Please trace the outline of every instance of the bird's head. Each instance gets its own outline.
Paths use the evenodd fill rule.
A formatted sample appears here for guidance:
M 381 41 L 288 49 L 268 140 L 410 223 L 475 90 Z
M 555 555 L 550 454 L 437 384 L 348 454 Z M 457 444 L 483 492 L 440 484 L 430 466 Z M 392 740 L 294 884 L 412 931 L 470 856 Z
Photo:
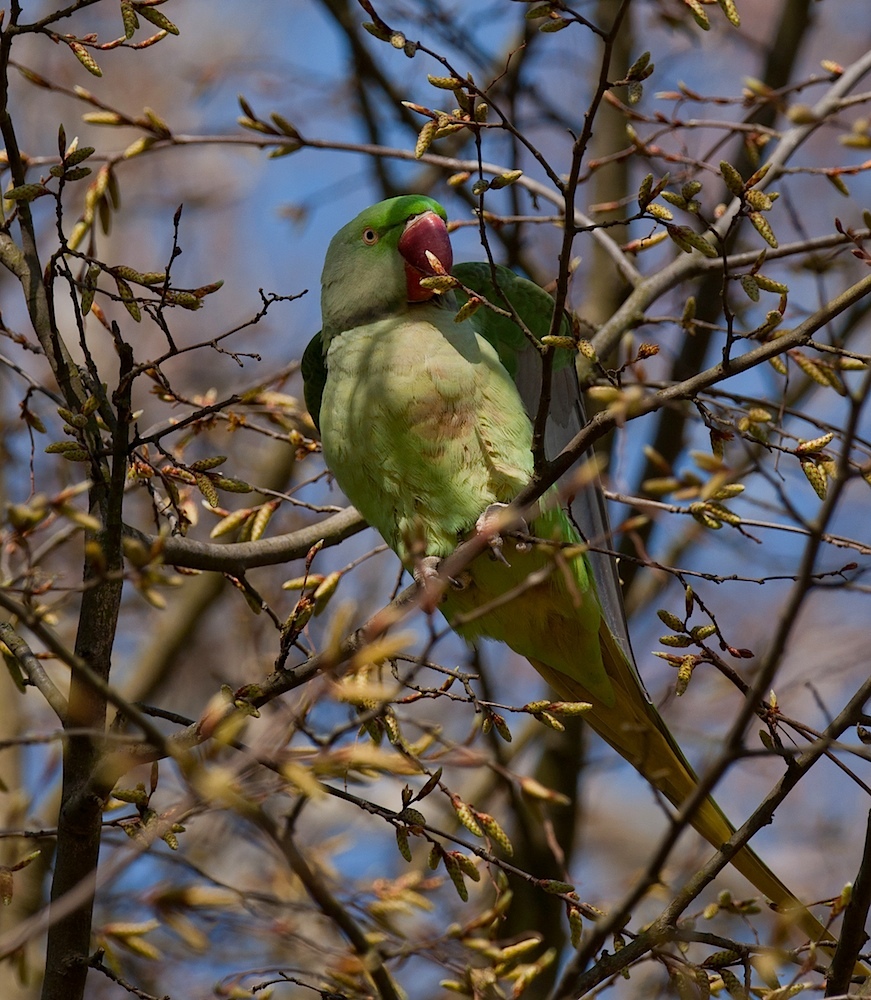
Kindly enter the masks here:
M 440 204 L 426 196 L 408 195 L 383 201 L 365 210 L 335 234 L 329 246 L 322 275 L 321 301 L 325 342 L 337 334 L 380 318 L 400 314 L 414 304 L 432 299 L 432 290 L 420 287 L 421 278 L 441 273 L 432 258 L 448 273 L 452 265 L 452 251 L 446 225 L 446 212 Z

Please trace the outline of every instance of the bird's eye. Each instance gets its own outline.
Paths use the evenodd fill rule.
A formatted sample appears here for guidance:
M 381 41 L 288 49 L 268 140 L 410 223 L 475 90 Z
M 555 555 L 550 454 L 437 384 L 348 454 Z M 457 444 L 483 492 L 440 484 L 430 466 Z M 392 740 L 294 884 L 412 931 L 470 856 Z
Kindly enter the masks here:
M 371 246 L 378 242 L 379 236 L 375 230 L 371 228 L 365 228 L 362 234 L 362 239 L 365 244 Z

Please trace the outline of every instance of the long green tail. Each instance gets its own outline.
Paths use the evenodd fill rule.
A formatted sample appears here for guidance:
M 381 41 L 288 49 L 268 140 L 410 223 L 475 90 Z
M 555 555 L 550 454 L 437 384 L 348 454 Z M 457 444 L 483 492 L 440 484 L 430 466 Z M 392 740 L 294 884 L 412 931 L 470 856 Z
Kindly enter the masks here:
M 698 785 L 698 779 L 655 708 L 646 698 L 632 667 L 603 619 L 600 630 L 601 649 L 606 669 L 617 696 L 613 707 L 608 707 L 590 695 L 579 682 L 539 661 L 531 660 L 532 664 L 561 696 L 576 701 L 590 702 L 594 707 L 584 717 L 594 730 L 625 758 L 676 807 L 680 807 Z M 750 847 L 743 847 L 731 860 L 731 864 L 782 911 L 788 913 L 797 926 L 814 942 L 832 942 L 832 937 L 823 926 L 757 855 Z M 698 806 L 691 819 L 692 826 L 715 848 L 719 849 L 732 835 L 734 828 L 714 800 L 709 796 Z

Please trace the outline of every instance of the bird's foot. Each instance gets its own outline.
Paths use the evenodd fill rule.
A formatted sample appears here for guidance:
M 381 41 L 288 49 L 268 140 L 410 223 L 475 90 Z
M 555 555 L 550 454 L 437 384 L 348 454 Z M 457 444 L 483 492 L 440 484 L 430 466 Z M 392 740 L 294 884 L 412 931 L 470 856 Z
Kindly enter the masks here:
M 427 556 L 420 559 L 417 563 L 414 570 L 414 580 L 422 591 L 421 604 L 422 609 L 428 613 L 434 611 L 443 598 L 443 579 L 440 575 L 441 558 L 434 556 Z M 464 570 L 456 577 L 448 577 L 445 582 L 454 590 L 462 591 L 468 588 L 472 580 L 471 574 L 468 570 Z
M 439 578 L 439 568 L 442 560 L 435 556 L 427 556 L 419 559 L 415 566 L 413 575 L 416 583 L 421 587 L 425 587 Z
M 420 591 L 420 608 L 427 614 L 432 614 L 437 608 L 443 597 L 443 584 L 439 574 L 441 559 L 435 556 L 425 556 L 416 561 L 413 575 Z
M 503 552 L 504 536 L 501 530 L 504 524 L 505 518 L 504 511 L 509 505 L 497 502 L 489 505 L 478 518 L 475 525 L 475 533 L 487 536 L 487 541 L 490 548 L 492 558 L 502 562 L 506 565 L 510 565 Z M 529 534 L 529 526 L 523 519 L 519 519 L 514 530 L 523 534 Z M 525 552 L 530 548 L 529 543 L 521 541 L 516 543 L 515 547 L 517 552 Z

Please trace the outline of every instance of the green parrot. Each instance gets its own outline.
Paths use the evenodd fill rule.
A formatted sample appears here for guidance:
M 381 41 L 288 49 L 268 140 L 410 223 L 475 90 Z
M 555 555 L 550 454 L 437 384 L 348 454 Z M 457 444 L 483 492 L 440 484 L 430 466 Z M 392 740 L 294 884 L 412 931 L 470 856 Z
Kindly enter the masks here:
M 554 301 L 541 288 L 503 268 L 480 263 L 454 264 L 444 208 L 429 197 L 410 195 L 385 200 L 365 210 L 331 239 L 322 275 L 322 329 L 308 345 L 302 363 L 306 403 L 320 430 L 325 460 L 347 497 L 397 554 L 405 567 L 421 579 L 522 489 L 533 476 L 532 423 L 540 387 L 540 360 L 519 325 L 483 306 L 462 322 L 454 322 L 465 291 L 438 295 L 420 284 L 423 277 L 449 272 L 464 286 L 502 308 L 507 301 L 535 336 L 543 336 L 550 327 Z M 582 542 L 578 532 L 551 490 L 527 529 L 533 540 L 507 538 L 475 559 L 447 589 L 439 609 L 467 640 L 483 636 L 503 642 L 527 659 L 563 699 L 592 704 L 585 717 L 592 727 L 677 808 L 693 792 L 698 779 L 643 688 L 625 635 L 619 586 L 611 559 L 597 566 L 598 586 L 588 557 L 560 558 L 561 547 Z M 795 910 L 795 922 L 813 940 L 827 939 L 826 931 L 749 847 L 735 855 L 732 864 L 781 909 Z M 580 416 L 576 374 L 567 351 L 554 364 L 553 409 Z M 691 824 L 717 849 L 730 837 L 734 829 L 710 796 L 696 810 Z M 583 523 L 602 525 L 589 536 L 606 538 L 603 510 L 593 501 Z M 550 422 L 547 450 L 552 458 L 568 418 Z

